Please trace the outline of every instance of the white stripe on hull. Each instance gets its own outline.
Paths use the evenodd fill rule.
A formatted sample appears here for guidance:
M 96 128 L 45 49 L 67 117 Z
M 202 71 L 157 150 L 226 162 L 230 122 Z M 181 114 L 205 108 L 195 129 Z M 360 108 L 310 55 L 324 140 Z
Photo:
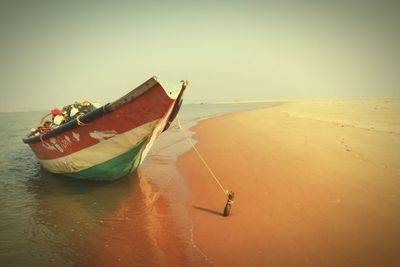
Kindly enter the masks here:
M 50 160 L 40 160 L 40 161 L 44 168 L 54 173 L 69 173 L 78 172 L 112 159 L 132 149 L 145 137 L 153 133 L 154 129 L 160 124 L 161 120 L 157 118 L 157 120 L 147 123 L 136 128 L 121 134 L 118 134 L 109 139 L 103 140 L 96 144 L 71 154 L 66 156 Z

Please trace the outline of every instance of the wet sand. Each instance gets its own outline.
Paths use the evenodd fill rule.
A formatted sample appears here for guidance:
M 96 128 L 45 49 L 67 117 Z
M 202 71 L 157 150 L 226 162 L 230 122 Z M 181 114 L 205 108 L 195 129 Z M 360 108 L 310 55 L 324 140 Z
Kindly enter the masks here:
M 132 192 L 124 199 L 120 201 L 116 210 L 104 223 L 106 227 L 98 234 L 101 238 L 100 243 L 103 245 L 94 261 L 88 262 L 87 266 L 189 266 L 190 264 L 185 254 L 185 246 L 180 237 L 176 222 L 171 215 L 172 211 L 167 201 L 161 194 L 154 192 L 154 188 L 147 180 L 143 173 L 139 170 L 135 180 L 138 184 L 137 187 L 130 187 L 135 189 L 136 192 Z M 138 221 L 132 221 L 133 218 Z
M 187 206 L 193 225 L 193 238 L 196 245 L 212 264 L 219 266 L 400 266 L 400 99 L 380 99 L 376 100 L 322 101 L 306 101 L 290 102 L 271 108 L 230 114 L 201 121 L 192 130 L 199 150 L 226 188 L 235 191 L 236 197 L 231 216 L 226 218 L 221 216 L 226 201 L 225 197 L 192 149 L 178 158 L 177 165 L 188 186 L 189 194 Z

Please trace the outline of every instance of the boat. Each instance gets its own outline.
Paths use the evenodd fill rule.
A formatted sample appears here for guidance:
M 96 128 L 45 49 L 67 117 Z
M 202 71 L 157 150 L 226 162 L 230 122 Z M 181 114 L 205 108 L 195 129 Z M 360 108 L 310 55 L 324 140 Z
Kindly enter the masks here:
M 24 138 L 23 142 L 28 144 L 44 168 L 50 172 L 80 179 L 109 181 L 121 178 L 136 170 L 138 166 L 142 163 L 158 136 L 169 127 L 179 111 L 183 100 L 183 95 L 188 83 L 187 81 L 182 81 L 177 86 L 167 87 L 161 84 L 155 76 L 115 101 L 104 105 L 92 111 L 65 123 L 56 128 L 42 134 Z

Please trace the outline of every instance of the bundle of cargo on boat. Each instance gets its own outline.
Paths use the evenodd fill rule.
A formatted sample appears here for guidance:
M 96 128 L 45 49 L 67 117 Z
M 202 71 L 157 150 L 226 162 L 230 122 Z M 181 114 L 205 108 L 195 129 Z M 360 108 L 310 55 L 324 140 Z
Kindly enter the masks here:
M 33 129 L 22 142 L 28 144 L 44 168 L 51 172 L 81 179 L 100 180 L 114 180 L 124 176 L 134 171 L 144 159 L 154 142 L 161 133 L 168 129 L 180 109 L 183 99 L 183 94 L 189 82 L 183 81 L 172 86 L 165 86 L 154 76 L 139 86 L 117 100 L 101 106 L 99 104 L 86 101 L 74 103 L 66 106 L 60 110 L 54 109 L 42 119 L 39 127 Z
M 28 137 L 33 136 L 38 136 L 42 134 L 57 128 L 63 124 L 79 117 L 100 107 L 101 107 L 101 104 L 94 102 L 90 102 L 85 100 L 85 101 L 73 103 L 64 107 L 60 110 L 56 108 L 49 113 L 44 116 L 41 121 L 39 126 L 31 129 L 31 131 L 28 135 Z

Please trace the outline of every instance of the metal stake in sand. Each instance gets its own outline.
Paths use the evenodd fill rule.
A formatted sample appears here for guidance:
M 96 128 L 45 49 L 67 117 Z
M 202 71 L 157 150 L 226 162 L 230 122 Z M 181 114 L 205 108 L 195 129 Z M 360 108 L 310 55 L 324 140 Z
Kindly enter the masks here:
M 198 156 L 210 173 L 214 180 L 219 186 L 223 192 L 228 197 L 227 202 L 224 209 L 223 216 L 225 216 L 225 217 L 230 215 L 231 207 L 234 202 L 234 197 L 235 195 L 233 191 L 226 190 L 222 185 L 218 178 L 216 176 L 207 163 L 204 158 L 197 149 L 195 145 L 190 139 L 187 135 L 184 127 L 182 127 L 178 116 L 177 121 L 178 119 L 178 127 L 183 131 L 181 131 L 194 150 Z
M 230 215 L 231 207 L 234 202 L 234 198 L 235 194 L 233 191 L 229 191 L 228 196 L 227 202 L 224 209 L 223 216 L 225 216 L 225 217 Z

